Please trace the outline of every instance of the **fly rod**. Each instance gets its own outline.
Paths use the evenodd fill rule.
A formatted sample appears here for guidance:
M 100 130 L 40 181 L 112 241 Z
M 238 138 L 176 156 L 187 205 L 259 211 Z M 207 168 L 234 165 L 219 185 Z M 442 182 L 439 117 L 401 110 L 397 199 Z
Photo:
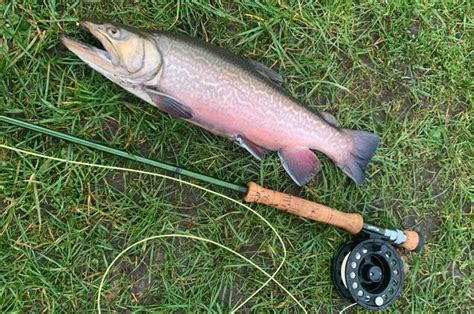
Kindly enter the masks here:
M 386 237 L 392 242 L 410 251 L 418 251 L 423 244 L 420 240 L 421 236 L 418 232 L 406 230 L 404 231 L 387 229 L 365 223 L 364 222 L 362 215 L 354 213 L 345 213 L 335 209 L 291 195 L 267 189 L 253 182 L 248 183 L 247 187 L 224 181 L 210 176 L 201 174 L 172 165 L 143 157 L 133 154 L 101 144 L 93 142 L 36 125 L 17 119 L 0 115 L 0 121 L 74 143 L 152 166 L 168 171 L 200 180 L 207 183 L 213 184 L 245 194 L 244 199 L 247 202 L 254 202 L 264 204 L 298 216 L 304 217 L 312 220 L 336 226 L 345 230 L 352 234 L 357 234 L 363 231 L 367 231 L 374 232 Z
M 336 289 L 341 296 L 371 310 L 380 310 L 392 304 L 401 292 L 404 275 L 403 266 L 403 261 L 393 245 L 405 248 L 406 250 L 419 252 L 424 244 L 423 236 L 415 231 L 384 228 L 366 223 L 361 215 L 356 213 L 347 213 L 291 195 L 267 189 L 253 182 L 249 182 L 246 186 L 238 185 L 162 162 L 156 161 L 63 133 L 24 121 L 6 116 L 0 114 L 0 121 L 84 146 L 121 157 L 136 161 L 174 173 L 186 176 L 242 193 L 246 202 L 264 204 L 292 214 L 320 222 L 339 227 L 356 236 L 355 238 L 342 245 L 336 253 L 332 263 L 332 279 Z

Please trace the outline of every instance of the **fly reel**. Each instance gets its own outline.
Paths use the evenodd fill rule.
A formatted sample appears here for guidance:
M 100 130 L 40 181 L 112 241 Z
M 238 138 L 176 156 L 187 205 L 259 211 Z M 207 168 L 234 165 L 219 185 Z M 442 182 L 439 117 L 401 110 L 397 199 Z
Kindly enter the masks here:
M 374 310 L 380 310 L 392 304 L 399 295 L 402 289 L 404 276 L 403 271 L 403 263 L 399 254 L 391 243 L 382 238 L 375 235 L 368 235 L 370 236 L 358 237 L 346 243 L 336 253 L 332 265 L 332 278 L 336 289 L 342 297 L 354 302 L 367 309 Z

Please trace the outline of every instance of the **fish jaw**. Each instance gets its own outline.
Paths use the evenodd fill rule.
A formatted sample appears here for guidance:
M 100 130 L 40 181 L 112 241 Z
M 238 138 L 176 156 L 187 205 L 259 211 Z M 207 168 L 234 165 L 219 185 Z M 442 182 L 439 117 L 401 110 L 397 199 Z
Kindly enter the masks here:
M 72 52 L 91 67 L 102 74 L 107 77 L 111 77 L 113 72 L 116 68 L 113 64 L 109 54 L 104 50 L 95 47 L 81 42 L 66 35 L 61 35 L 60 39 L 65 46 Z

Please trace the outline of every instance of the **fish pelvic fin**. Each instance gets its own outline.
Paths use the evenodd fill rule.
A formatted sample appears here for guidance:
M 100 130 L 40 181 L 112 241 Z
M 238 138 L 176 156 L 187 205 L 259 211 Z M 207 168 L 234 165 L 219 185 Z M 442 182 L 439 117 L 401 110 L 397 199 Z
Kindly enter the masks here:
M 358 131 L 347 129 L 343 129 L 342 131 L 351 138 L 352 144 L 351 152 L 349 152 L 344 160 L 337 163 L 344 173 L 359 185 L 362 185 L 365 179 L 365 171 L 377 148 L 380 140 L 378 136 L 372 133 L 364 131 Z
M 265 150 L 245 137 L 241 135 L 238 135 L 235 139 L 235 140 L 240 146 L 244 148 L 254 157 L 259 161 L 263 160 L 265 154 Z
M 297 185 L 302 186 L 306 183 L 311 179 L 319 172 L 320 168 L 320 162 L 316 155 L 307 147 L 295 147 L 291 148 L 286 148 L 278 150 L 278 155 L 282 163 L 284 168 L 293 180 Z

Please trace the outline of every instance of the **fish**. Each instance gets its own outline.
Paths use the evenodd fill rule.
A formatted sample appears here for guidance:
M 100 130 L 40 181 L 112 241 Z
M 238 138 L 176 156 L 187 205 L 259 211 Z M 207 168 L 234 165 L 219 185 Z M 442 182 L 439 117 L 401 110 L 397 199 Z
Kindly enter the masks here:
M 60 39 L 68 49 L 93 69 L 131 93 L 169 115 L 183 119 L 218 135 L 227 137 L 246 150 L 258 160 L 263 160 L 267 151 L 276 151 L 285 170 L 297 185 L 302 186 L 312 179 L 320 170 L 321 163 L 313 150 L 320 152 L 328 157 L 350 178 L 359 186 L 365 181 L 365 171 L 379 144 L 379 137 L 371 132 L 342 128 L 331 113 L 309 110 L 306 105 L 288 93 L 283 87 L 284 80 L 280 74 L 262 63 L 235 54 L 224 48 L 182 34 L 156 30 L 141 29 L 109 22 L 86 19 L 79 22 L 79 26 L 96 38 L 103 47 L 96 47 L 63 34 Z

